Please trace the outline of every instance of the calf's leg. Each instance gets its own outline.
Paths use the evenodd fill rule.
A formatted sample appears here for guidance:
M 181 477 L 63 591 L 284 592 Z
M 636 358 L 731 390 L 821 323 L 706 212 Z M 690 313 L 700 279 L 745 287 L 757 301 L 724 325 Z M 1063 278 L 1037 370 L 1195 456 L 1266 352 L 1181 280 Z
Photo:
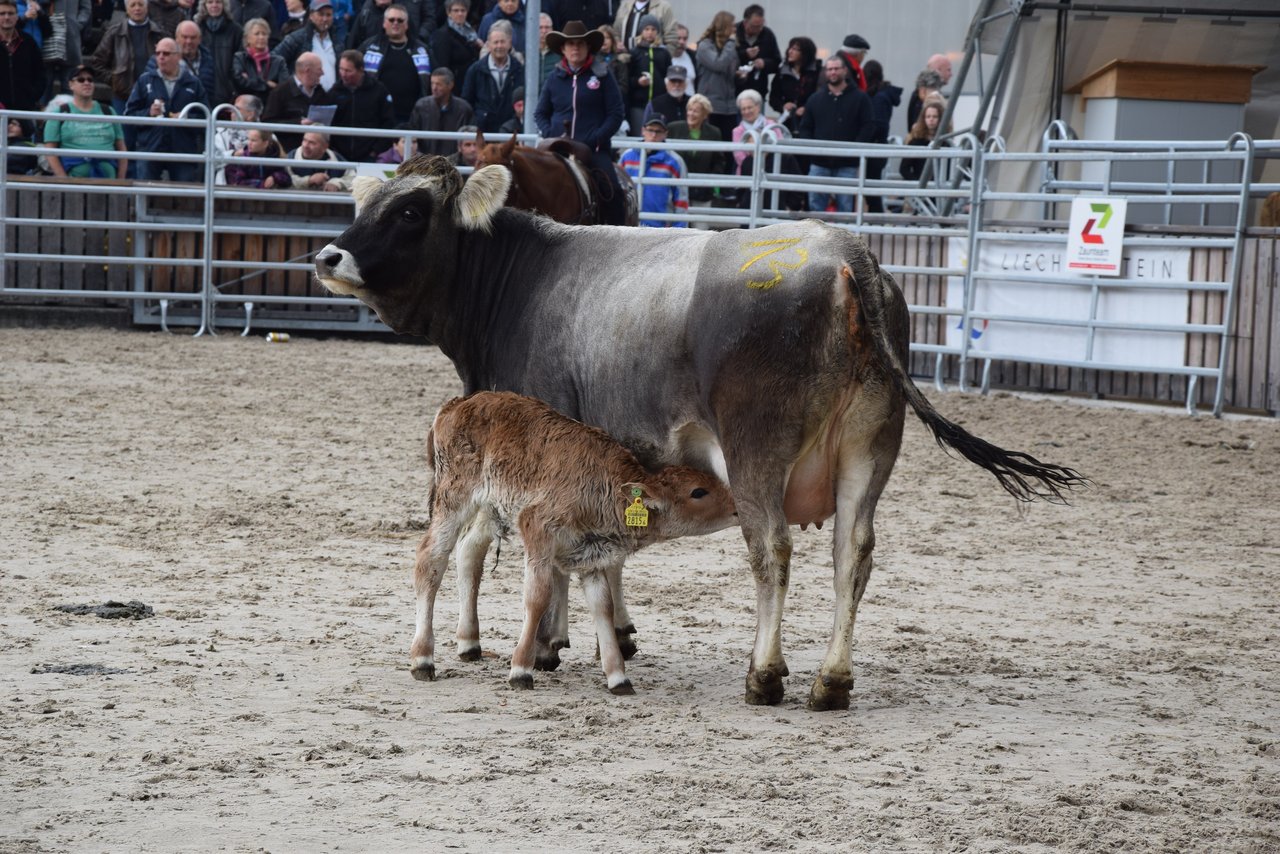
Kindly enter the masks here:
M 456 540 L 458 529 L 456 523 L 442 513 L 433 514 L 429 530 L 418 546 L 414 575 L 416 606 L 416 628 L 410 651 L 412 677 L 422 682 L 435 679 L 434 654 L 434 633 L 433 622 L 435 601 L 444 572 L 447 567 L 449 554 Z
M 535 508 L 529 507 L 524 510 L 517 521 L 526 552 L 524 580 L 524 595 L 525 617 L 519 641 L 513 654 L 509 682 L 513 687 L 528 689 L 533 688 L 533 670 L 535 666 L 538 628 L 553 598 L 555 577 L 558 573 L 555 568 L 553 544 L 549 542 L 544 527 L 538 523 Z
M 568 601 L 569 579 L 564 573 L 556 571 L 552 575 L 552 592 L 547 608 L 537 628 L 535 655 L 535 668 L 544 671 L 555 671 L 561 663 L 559 650 L 571 647 L 568 635 Z
M 482 652 L 479 634 L 478 615 L 478 592 L 482 577 L 484 561 L 495 532 L 489 520 L 477 516 L 471 523 L 457 545 L 454 556 L 456 565 L 459 602 L 458 626 L 456 638 L 457 655 L 466 662 L 479 660 Z
M 613 605 L 613 624 L 617 642 L 624 660 L 631 660 L 639 650 L 632 636 L 637 632 L 626 608 L 623 587 L 621 566 L 604 569 Z
M 625 674 L 623 653 L 619 646 L 616 630 L 614 607 L 608 569 L 584 574 L 581 578 L 582 587 L 594 621 L 599 646 L 601 663 L 605 674 L 609 691 L 616 695 L 630 695 L 635 693 L 630 681 Z M 621 566 L 611 567 L 615 575 L 620 575 Z

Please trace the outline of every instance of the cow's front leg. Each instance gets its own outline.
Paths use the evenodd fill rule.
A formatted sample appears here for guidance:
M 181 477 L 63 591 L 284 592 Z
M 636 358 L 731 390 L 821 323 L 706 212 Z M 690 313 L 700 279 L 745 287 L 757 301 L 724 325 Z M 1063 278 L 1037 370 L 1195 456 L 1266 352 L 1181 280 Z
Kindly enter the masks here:
M 433 518 L 432 525 L 418 546 L 414 575 L 416 610 L 416 630 L 411 646 L 411 675 L 419 681 L 430 681 L 435 679 L 433 618 L 435 601 L 457 530 L 444 520 Z
M 630 681 L 625 674 L 623 653 L 618 643 L 614 610 L 614 602 L 611 591 L 611 584 L 607 570 L 582 575 L 583 590 L 594 621 L 602 666 L 605 674 L 609 691 L 616 695 L 629 695 L 635 693 Z M 610 568 L 619 574 L 621 569 L 620 565 Z
M 613 623 L 616 639 L 624 660 L 631 660 L 639 650 L 632 636 L 637 632 L 626 608 L 622 578 L 622 565 L 603 570 L 607 579 L 613 607 Z
M 536 670 L 553 671 L 561 664 L 559 650 L 571 647 L 568 635 L 568 603 L 569 577 L 564 573 L 555 571 L 552 580 L 552 592 L 548 606 L 538 626 L 536 643 L 535 664 Z
M 488 520 L 478 517 L 472 522 L 456 547 L 454 556 L 457 572 L 457 582 L 459 602 L 458 626 L 456 638 L 457 656 L 466 661 L 478 661 L 482 653 L 478 620 L 478 592 L 483 573 L 484 561 L 494 534 L 493 528 Z
M 743 502 L 739 501 L 739 512 L 757 592 L 757 627 L 751 662 L 746 679 L 745 701 L 752 705 L 775 705 L 781 702 L 784 690 L 783 679 L 789 672 L 781 651 L 781 622 L 789 580 L 792 541 L 780 505 L 775 512 L 763 513 L 750 509 L 743 513 Z
M 848 709 L 853 684 L 852 653 L 856 613 L 867 586 L 873 566 L 874 532 L 874 516 L 879 497 L 887 482 L 900 444 L 902 419 L 890 419 L 870 448 L 842 448 L 836 487 L 836 515 L 833 535 L 835 606 L 834 626 L 825 657 L 810 692 L 808 707 L 817 711 Z

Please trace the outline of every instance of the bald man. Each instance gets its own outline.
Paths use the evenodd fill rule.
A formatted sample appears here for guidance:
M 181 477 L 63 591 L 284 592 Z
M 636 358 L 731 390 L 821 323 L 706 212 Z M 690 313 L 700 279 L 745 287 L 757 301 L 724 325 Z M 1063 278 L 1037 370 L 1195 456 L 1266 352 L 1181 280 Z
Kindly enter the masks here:
M 190 104 L 207 104 L 207 96 L 200 81 L 182 66 L 178 44 L 173 39 L 163 38 L 157 44 L 154 51 L 155 68 L 143 72 L 134 85 L 125 108 L 125 115 L 157 118 L 177 118 Z M 203 132 L 197 128 L 170 127 L 157 123 L 138 128 L 135 150 L 160 153 L 199 153 L 203 144 Z M 195 162 L 161 162 L 141 161 L 137 169 L 138 180 L 160 180 L 165 172 L 172 181 L 199 181 L 203 171 L 202 165 Z M 195 109 L 194 113 L 198 118 L 202 112 Z
M 216 80 L 214 64 L 211 53 L 207 47 L 202 44 L 202 32 L 199 26 L 192 21 L 184 20 L 177 24 L 174 40 L 178 46 L 180 64 L 201 82 L 206 97 L 205 106 L 214 106 L 213 100 L 216 90 Z M 146 64 L 146 70 L 151 71 L 156 69 L 156 59 L 154 55 Z
M 313 107 L 334 105 L 334 98 L 320 83 L 324 68 L 321 59 L 316 53 L 304 52 L 297 57 L 294 66 L 294 73 L 289 80 L 275 88 L 270 95 L 261 119 L 265 123 L 281 123 L 309 125 L 314 123 L 311 118 Z M 280 133 L 278 137 L 288 151 L 300 146 L 302 134 Z

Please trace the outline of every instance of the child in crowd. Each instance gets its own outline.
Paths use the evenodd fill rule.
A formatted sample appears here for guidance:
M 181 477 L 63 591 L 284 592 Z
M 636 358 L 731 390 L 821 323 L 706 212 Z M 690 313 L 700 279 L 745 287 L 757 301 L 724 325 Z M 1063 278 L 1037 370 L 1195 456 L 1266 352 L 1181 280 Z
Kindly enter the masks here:
M 231 185 L 265 189 L 291 189 L 291 181 L 289 173 L 283 162 L 279 165 L 251 164 L 233 163 L 228 164 L 226 168 L 227 183 Z M 236 153 L 236 157 L 275 158 L 283 158 L 283 150 L 268 131 L 253 129 L 248 132 L 247 146 Z

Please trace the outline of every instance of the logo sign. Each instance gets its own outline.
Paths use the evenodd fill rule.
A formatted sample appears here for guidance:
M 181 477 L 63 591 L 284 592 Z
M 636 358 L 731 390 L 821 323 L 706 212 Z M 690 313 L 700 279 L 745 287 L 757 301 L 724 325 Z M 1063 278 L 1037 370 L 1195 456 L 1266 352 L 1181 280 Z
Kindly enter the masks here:
M 1127 202 L 1123 199 L 1076 197 L 1072 203 L 1068 240 L 1067 261 L 1067 272 L 1083 275 L 1120 276 Z

